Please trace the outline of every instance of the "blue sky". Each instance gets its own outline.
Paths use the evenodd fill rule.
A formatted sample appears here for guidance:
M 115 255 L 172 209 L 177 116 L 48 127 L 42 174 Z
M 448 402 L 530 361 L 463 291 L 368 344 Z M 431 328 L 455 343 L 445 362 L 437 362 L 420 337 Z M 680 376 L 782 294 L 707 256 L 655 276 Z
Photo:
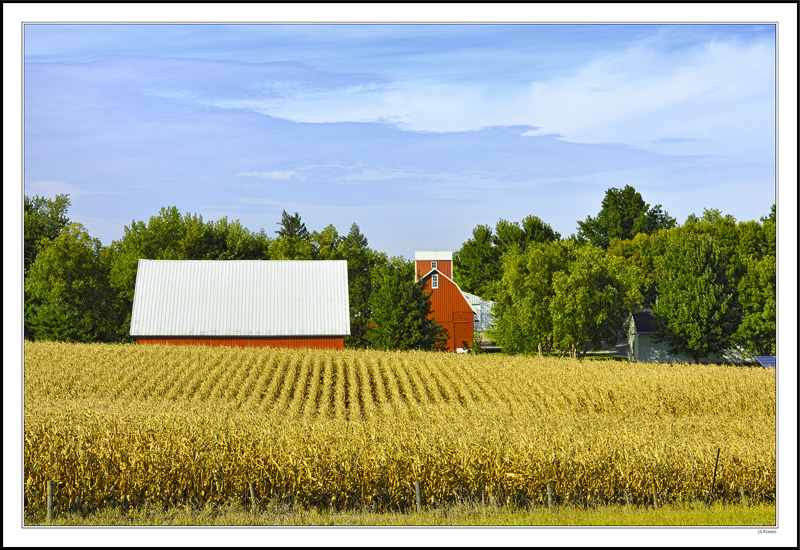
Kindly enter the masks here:
M 173 205 L 213 221 L 225 215 L 254 230 L 274 231 L 282 209 L 299 212 L 311 231 L 332 224 L 343 234 L 356 221 L 375 249 L 409 258 L 418 249 L 458 250 L 476 225 L 537 215 L 566 237 L 577 230 L 577 221 L 596 215 L 607 188 L 633 185 L 650 205 L 659 204 L 682 223 L 688 215 L 712 206 L 741 220 L 758 219 L 778 201 L 778 344 L 784 369 L 778 369 L 780 517 L 796 517 L 797 301 L 797 4 L 675 4 L 353 4 L 66 4 L 4 3 L 4 299 L 18 307 L 4 307 L 4 341 L 22 342 L 21 195 L 70 193 L 70 216 L 106 245 L 123 236 L 123 227 Z M 5 345 L 4 368 L 4 482 L 4 502 L 20 503 L 22 346 Z M 520 530 L 405 530 L 392 534 L 406 543 L 446 544 L 460 538 L 470 544 L 525 543 L 529 534 Z M 742 529 L 626 531 L 625 536 L 695 545 L 742 544 Z M 42 546 L 62 544 L 69 533 L 20 529 L 20 512 L 4 514 L 4 537 Z M 537 531 L 537 536 L 586 544 L 619 544 L 619 530 Z M 504 25 L 217 25 L 221 22 L 496 22 Z M 292 542 L 353 544 L 354 529 L 288 533 Z M 211 22 L 207 25 L 35 25 L 30 23 L 182 22 Z M 775 22 L 778 29 L 778 182 L 775 173 Z M 145 529 L 130 535 L 145 543 L 162 544 L 171 533 Z M 784 526 L 769 536 L 772 544 L 792 545 L 797 530 Z M 205 529 L 197 540 L 229 543 L 230 533 Z M 175 543 L 186 543 L 187 530 L 179 531 Z M 629 24 L 559 24 L 566 22 Z
M 476 225 L 537 215 L 565 237 L 577 231 L 577 221 L 597 214 L 607 188 L 632 185 L 651 206 L 658 204 L 681 223 L 691 214 L 715 207 L 741 220 L 759 219 L 775 201 L 775 25 L 540 25 L 518 24 L 488 25 L 199 25 L 59 25 L 29 24 L 24 27 L 24 194 L 71 194 L 70 216 L 106 245 L 123 236 L 123 227 L 172 205 L 212 221 L 224 216 L 273 235 L 282 210 L 299 212 L 310 231 L 332 224 L 344 235 L 356 221 L 374 249 L 411 258 L 415 250 L 458 250 Z

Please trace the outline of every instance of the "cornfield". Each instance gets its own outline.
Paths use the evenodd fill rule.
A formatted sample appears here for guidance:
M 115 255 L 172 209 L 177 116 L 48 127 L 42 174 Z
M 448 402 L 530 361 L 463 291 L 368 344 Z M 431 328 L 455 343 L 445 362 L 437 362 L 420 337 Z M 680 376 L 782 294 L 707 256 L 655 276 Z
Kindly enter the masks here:
M 776 371 L 715 365 L 655 364 L 421 352 L 333 351 L 26 342 L 24 348 L 24 490 L 26 510 L 45 507 L 47 480 L 53 480 L 55 510 L 87 510 L 116 506 L 202 506 L 209 503 L 250 502 L 250 483 L 255 487 L 257 503 L 282 502 L 339 509 L 406 510 L 415 507 L 415 481 L 420 482 L 422 506 L 481 500 L 528 506 L 546 504 L 549 484 L 555 504 L 625 503 L 646 504 L 712 496 L 726 501 L 775 499 L 776 487 Z

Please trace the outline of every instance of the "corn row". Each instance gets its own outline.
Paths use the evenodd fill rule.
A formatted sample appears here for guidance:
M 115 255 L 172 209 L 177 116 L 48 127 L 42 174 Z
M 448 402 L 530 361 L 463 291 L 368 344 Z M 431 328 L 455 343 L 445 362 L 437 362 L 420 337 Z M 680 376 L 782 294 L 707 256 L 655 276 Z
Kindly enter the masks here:
M 605 364 L 567 360 L 413 352 L 282 350 L 120 345 L 25 343 L 24 466 L 26 507 L 43 508 L 47 480 L 55 481 L 57 510 L 88 510 L 106 506 L 177 505 L 249 501 L 248 483 L 255 483 L 261 499 L 338 508 L 366 506 L 379 510 L 406 510 L 414 507 L 414 481 L 421 482 L 424 505 L 489 498 L 501 503 L 545 505 L 548 484 L 558 503 L 625 502 L 644 504 L 702 498 L 772 500 L 776 494 L 775 371 L 708 365 Z M 717 449 L 721 454 L 714 479 Z

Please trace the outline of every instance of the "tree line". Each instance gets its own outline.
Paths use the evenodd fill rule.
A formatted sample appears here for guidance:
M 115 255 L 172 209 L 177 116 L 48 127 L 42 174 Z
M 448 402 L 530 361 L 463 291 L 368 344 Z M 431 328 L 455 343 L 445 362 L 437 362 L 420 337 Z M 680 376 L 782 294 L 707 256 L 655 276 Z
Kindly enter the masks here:
M 679 225 L 659 205 L 651 208 L 632 187 L 608 190 L 597 216 L 578 222 L 578 233 L 564 239 L 539 217 L 529 216 L 518 223 L 500 219 L 494 228 L 480 224 L 454 255 L 454 279 L 464 291 L 495 301 L 493 336 L 505 351 L 580 356 L 604 343 L 613 343 L 632 312 L 641 307 L 651 307 L 662 336 L 672 349 L 699 359 L 739 343 L 751 353 L 775 354 L 775 207 L 759 222 L 739 222 L 711 208 Z M 309 231 L 298 213 L 283 212 L 273 235 L 248 230 L 237 220 L 204 221 L 202 217 L 167 206 L 147 221 L 131 221 L 121 238 L 106 246 L 68 218 L 69 196 L 57 195 L 54 199 L 24 196 L 24 338 L 84 342 L 128 342 L 138 259 L 207 260 L 347 260 L 351 331 L 344 345 L 382 349 L 438 349 L 447 338 L 441 326 L 431 319 L 430 297 L 424 290 L 424 281 L 414 282 L 414 262 L 373 250 L 355 222 L 344 236 L 331 224 L 320 231 Z
M 629 322 L 631 313 L 643 308 L 651 309 L 658 332 L 657 339 L 665 343 L 670 352 L 689 355 L 695 362 L 737 346 L 754 355 L 775 355 L 776 347 L 776 206 L 759 221 L 739 222 L 715 209 L 705 209 L 700 217 L 692 214 L 681 227 L 658 205 L 651 208 L 631 186 L 621 189 L 609 188 L 597 216 L 578 222 L 578 233 L 564 240 L 539 218 L 530 215 L 519 223 L 500 220 L 495 228 L 483 225 L 475 227 L 471 236 L 454 255 L 454 279 L 462 289 L 495 301 L 493 338 L 505 351 L 545 354 L 556 353 L 578 357 L 605 344 L 614 344 Z
M 441 327 L 430 318 L 430 300 L 424 289 L 424 282 L 414 283 L 412 262 L 370 249 L 358 225 L 353 222 L 347 235 L 340 235 L 332 224 L 320 231 L 308 231 L 299 214 L 291 215 L 284 211 L 272 238 L 263 230 L 252 232 L 236 221 L 231 222 L 225 217 L 212 223 L 195 214 L 181 214 L 176 207 L 165 207 L 147 222 L 135 221 L 124 227 L 123 237 L 104 247 L 78 223 L 70 223 L 67 213 L 70 203 L 68 195 L 58 195 L 53 199 L 25 196 L 24 213 L 24 335 L 26 339 L 80 342 L 126 342 L 131 340 L 129 333 L 138 262 L 142 258 L 160 260 L 347 260 L 351 334 L 345 338 L 345 346 L 384 349 L 434 349 L 442 342 Z

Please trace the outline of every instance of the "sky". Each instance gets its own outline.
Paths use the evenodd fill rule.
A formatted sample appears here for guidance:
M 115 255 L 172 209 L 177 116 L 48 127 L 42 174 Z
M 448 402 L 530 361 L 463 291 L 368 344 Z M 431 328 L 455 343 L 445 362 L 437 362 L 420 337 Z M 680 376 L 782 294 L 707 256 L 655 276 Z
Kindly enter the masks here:
M 415 250 L 458 250 L 477 226 L 538 216 L 565 237 L 577 232 L 577 222 L 598 214 L 606 190 L 632 185 L 651 206 L 657 205 L 679 221 L 713 207 L 740 220 L 757 220 L 778 203 L 778 346 L 781 356 L 778 376 L 780 502 L 777 533 L 763 534 L 755 529 L 535 529 L 538 543 L 587 545 L 650 544 L 655 536 L 676 545 L 787 545 L 796 541 L 797 283 L 797 4 L 514 4 L 318 4 L 3 4 L 4 108 L 4 302 L 18 305 L 4 307 L 4 342 L 22 342 L 22 197 L 70 194 L 69 217 L 106 245 L 123 236 L 125 225 L 147 220 L 168 205 L 213 221 L 225 217 L 274 236 L 282 210 L 299 213 L 312 232 L 333 224 L 342 235 L 356 222 L 374 250 L 411 259 Z M 4 504 L 4 539 L 36 546 L 107 544 L 103 530 L 24 530 L 20 526 L 22 371 L 21 346 L 4 345 L 4 371 Z M 408 529 L 391 531 L 392 540 L 403 544 L 530 545 L 531 529 Z M 136 529 L 124 536 L 143 545 L 196 540 L 198 544 L 263 545 L 262 531 Z M 385 530 L 269 530 L 270 541 L 328 545 L 385 544 Z
M 739 220 L 759 220 L 775 202 L 776 25 L 652 24 L 421 24 L 30 24 L 24 26 L 24 189 L 26 196 L 70 194 L 69 217 L 106 245 L 123 236 L 126 224 L 150 218 L 169 205 L 207 220 L 238 220 L 247 228 L 274 236 L 283 210 L 299 213 L 309 230 L 321 230 L 331 223 L 343 236 L 355 221 L 373 249 L 411 259 L 415 250 L 458 250 L 476 227 L 536 215 L 564 237 L 577 232 L 577 222 L 598 214 L 607 189 L 633 186 L 651 206 L 658 205 L 681 224 L 691 214 L 715 207 Z

